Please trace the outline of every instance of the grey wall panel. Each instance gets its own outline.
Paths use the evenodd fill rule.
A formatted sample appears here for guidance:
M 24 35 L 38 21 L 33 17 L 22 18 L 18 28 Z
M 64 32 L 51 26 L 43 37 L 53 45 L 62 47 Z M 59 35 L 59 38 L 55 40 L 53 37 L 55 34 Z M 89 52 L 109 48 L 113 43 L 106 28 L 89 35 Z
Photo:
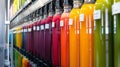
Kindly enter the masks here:
M 3 45 L 5 42 L 5 0 L 0 0 L 0 45 Z
M 0 67 L 4 67 L 4 52 L 5 38 L 5 7 L 6 9 L 5 4 L 5 0 L 0 0 Z

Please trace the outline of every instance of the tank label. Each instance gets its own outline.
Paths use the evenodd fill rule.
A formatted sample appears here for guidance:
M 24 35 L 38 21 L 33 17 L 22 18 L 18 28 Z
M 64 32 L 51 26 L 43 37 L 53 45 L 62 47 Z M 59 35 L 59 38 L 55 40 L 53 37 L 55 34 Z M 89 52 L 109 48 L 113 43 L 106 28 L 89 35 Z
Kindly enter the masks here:
M 37 31 L 41 30 L 40 29 L 38 25 L 37 27 Z
M 55 26 L 55 22 L 52 22 L 52 28 L 56 27 Z
M 27 29 L 24 29 L 24 32 L 27 32 Z
M 45 24 L 45 29 L 49 29 L 49 24 Z
M 28 32 L 31 32 L 33 30 L 30 28 L 29 27 Z
M 64 21 L 62 19 L 60 22 L 60 26 L 63 27 L 64 25 Z
M 120 2 L 116 3 L 115 2 L 112 6 L 112 13 L 113 15 L 118 14 L 120 13 Z
M 33 30 L 36 30 L 36 27 L 34 25 Z
M 101 18 L 101 10 L 95 10 L 94 13 L 94 20 L 102 19 Z
M 41 25 L 41 30 L 44 30 L 44 25 Z
M 80 14 L 80 21 L 83 22 L 84 20 L 84 14 Z
M 73 19 L 69 19 L 69 25 L 72 25 L 73 23 Z

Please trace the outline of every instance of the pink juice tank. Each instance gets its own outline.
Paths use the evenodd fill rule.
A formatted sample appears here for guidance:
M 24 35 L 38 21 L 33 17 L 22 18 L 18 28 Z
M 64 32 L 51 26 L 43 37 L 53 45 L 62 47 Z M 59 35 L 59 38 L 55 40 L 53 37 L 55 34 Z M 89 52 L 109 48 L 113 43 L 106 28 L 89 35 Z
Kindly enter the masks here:
M 40 22 L 42 21 L 38 21 L 37 24 L 37 39 L 36 37 L 37 41 L 37 55 L 39 59 L 40 57 L 41 50 L 40 45 Z
M 37 22 L 36 22 L 32 25 L 34 25 L 33 28 L 33 40 L 34 42 L 33 41 L 34 49 L 34 54 L 36 57 L 37 51 Z
M 40 27 L 41 27 L 41 23 L 43 14 L 42 15 L 43 11 L 42 13 L 43 9 L 41 7 L 40 11 L 40 15 L 39 19 L 40 19 L 38 23 L 37 24 L 37 28 L 39 28 L 38 32 L 37 36 L 38 34 L 38 48 L 37 46 L 38 50 L 38 55 L 41 60 L 42 47 L 41 49 L 42 46 L 41 41 L 40 37 L 41 39 L 41 31 L 42 31 Z
M 60 44 L 60 20 L 62 12 L 61 3 L 62 3 L 61 0 L 56 0 L 56 6 L 55 4 L 56 8 L 55 12 L 56 10 L 56 12 L 53 18 L 52 23 L 52 36 L 53 34 L 52 39 L 52 66 L 55 67 L 59 67 L 61 63 L 61 61 L 59 60 L 61 60 L 60 56 L 61 58 L 61 54 L 60 50 L 61 52 L 60 47 L 61 47 Z
M 29 53 L 30 51 L 33 55 L 34 53 L 33 48 L 34 50 L 33 46 L 32 33 L 32 31 L 33 24 L 30 24 L 28 30 L 32 30 L 31 31 L 28 31 L 28 36 L 29 40 L 28 38 L 29 42 L 28 40 L 28 46 L 27 46 L 29 50 Z
M 45 28 L 45 60 L 49 63 L 53 62 L 52 61 L 52 53 L 51 55 L 52 49 L 52 21 L 54 13 L 54 6 L 53 8 L 54 4 L 53 6 L 54 2 L 53 0 L 51 3 L 50 1 L 49 8 L 48 12 L 49 11 L 48 17 L 46 21 Z
M 48 6 L 44 6 L 44 17 L 42 21 L 41 22 L 41 27 L 40 25 L 41 29 L 40 41 L 41 43 L 41 51 L 42 49 L 41 57 L 44 61 L 45 59 L 45 25 L 47 18 L 47 9 L 46 11 L 47 7 Z
M 38 51 L 39 49 L 38 49 L 38 32 L 39 32 L 39 26 L 38 26 L 39 20 L 38 19 L 39 18 L 39 13 L 38 10 L 35 12 L 35 24 L 33 28 L 34 28 L 34 45 L 35 45 L 35 56 L 38 57 Z M 35 28 L 34 27 L 35 27 Z
M 35 17 L 36 13 L 34 11 L 33 15 L 33 19 L 32 17 L 33 21 L 32 27 L 32 31 L 31 34 L 32 32 L 31 37 L 33 37 L 32 40 L 33 38 L 32 43 L 33 49 L 33 53 L 36 57 L 37 52 L 36 49 L 37 43 L 36 32 L 37 32 L 36 27 L 37 24 L 36 19 L 36 15 Z
M 27 51 L 27 40 L 28 42 L 27 34 L 26 29 L 27 31 L 27 26 L 24 26 L 24 30 L 25 36 L 24 35 L 25 41 L 24 49 Z
M 38 41 L 37 36 L 37 24 L 36 13 L 34 13 L 33 18 L 33 41 L 34 51 L 34 55 L 37 56 L 37 39 Z
M 27 42 L 26 46 L 26 50 L 30 52 L 29 47 L 29 41 L 30 39 L 28 31 L 29 26 L 27 24 L 26 29 L 26 40 L 27 38 L 26 44 Z

